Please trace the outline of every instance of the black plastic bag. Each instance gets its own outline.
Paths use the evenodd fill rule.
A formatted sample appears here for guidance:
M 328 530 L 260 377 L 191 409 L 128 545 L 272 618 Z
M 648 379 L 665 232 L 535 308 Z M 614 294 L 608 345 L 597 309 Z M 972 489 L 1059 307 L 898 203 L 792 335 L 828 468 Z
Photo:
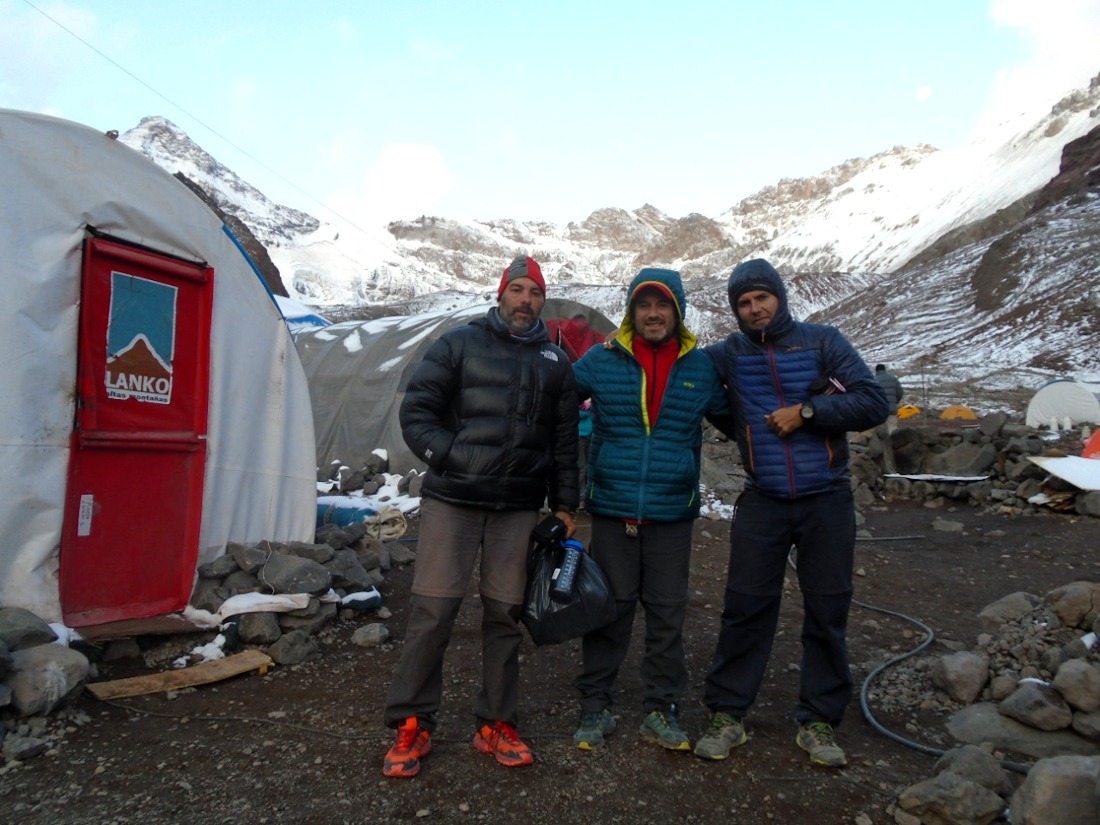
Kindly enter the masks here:
M 565 551 L 559 540 L 548 544 L 536 543 L 528 559 L 528 577 L 522 621 L 536 645 L 555 644 L 579 637 L 615 620 L 617 608 L 612 592 L 603 572 L 593 558 L 586 552 L 580 554 L 580 563 L 571 597 L 566 601 L 555 600 L 551 593 L 555 573 L 560 565 Z

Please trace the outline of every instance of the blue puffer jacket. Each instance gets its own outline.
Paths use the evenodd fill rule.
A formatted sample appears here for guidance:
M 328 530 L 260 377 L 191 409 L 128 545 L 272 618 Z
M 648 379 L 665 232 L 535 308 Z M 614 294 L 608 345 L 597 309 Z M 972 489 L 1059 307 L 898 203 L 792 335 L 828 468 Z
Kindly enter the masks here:
M 849 485 L 847 432 L 867 430 L 885 421 L 888 410 L 885 395 L 866 364 L 845 337 L 834 327 L 795 321 L 789 313 L 786 289 L 778 272 L 766 261 L 755 259 L 738 265 L 732 272 L 728 287 L 730 302 L 741 330 L 706 348 L 728 389 L 737 440 L 751 486 L 766 495 L 790 500 Z M 768 326 L 757 331 L 744 324 L 737 314 L 737 296 L 756 287 L 769 290 L 779 297 L 779 308 Z M 813 399 L 814 417 L 785 439 L 773 434 L 764 421 L 772 411 Z M 836 378 L 846 390 L 824 395 L 824 383 L 830 378 Z
M 670 373 L 655 425 L 646 407 L 645 372 L 631 351 L 635 332 L 630 304 L 611 349 L 593 347 L 574 366 L 579 398 L 592 397 L 594 427 L 590 445 L 586 506 L 590 512 L 602 516 L 637 521 L 673 522 L 695 518 L 699 511 L 700 454 L 703 417 L 728 418 L 729 409 L 712 361 L 698 348 L 695 336 L 682 324 L 686 302 L 679 273 L 671 270 L 645 268 L 636 276 L 627 291 L 631 298 L 648 283 L 658 282 L 673 294 L 679 314 L 679 353 Z

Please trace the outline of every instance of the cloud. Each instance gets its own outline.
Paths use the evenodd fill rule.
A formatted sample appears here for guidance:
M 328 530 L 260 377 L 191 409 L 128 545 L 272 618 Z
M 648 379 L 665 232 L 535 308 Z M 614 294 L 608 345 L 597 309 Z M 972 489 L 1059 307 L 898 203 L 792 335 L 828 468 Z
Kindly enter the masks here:
M 1084 86 L 1100 67 L 1100 4 L 1093 0 L 1046 0 L 1042 4 L 1029 0 L 991 0 L 989 7 L 990 16 L 996 25 L 1017 30 L 1030 50 L 1030 57 L 1022 64 L 1004 67 L 998 72 L 983 121 L 991 126 L 1023 113 L 1034 114 L 1042 107 L 1049 106 L 1075 86 Z
M 436 206 L 456 185 L 442 155 L 433 144 L 389 144 L 382 149 L 377 159 L 359 172 L 347 175 L 350 188 L 334 192 L 325 199 L 327 207 L 363 229 L 388 220 L 417 217 L 423 214 L 432 214 Z M 346 134 L 339 137 L 335 151 L 346 156 L 351 150 L 349 143 L 353 135 Z
M 927 85 L 923 85 L 918 88 L 915 95 L 915 99 L 920 102 L 929 100 L 933 95 L 933 90 L 931 86 Z

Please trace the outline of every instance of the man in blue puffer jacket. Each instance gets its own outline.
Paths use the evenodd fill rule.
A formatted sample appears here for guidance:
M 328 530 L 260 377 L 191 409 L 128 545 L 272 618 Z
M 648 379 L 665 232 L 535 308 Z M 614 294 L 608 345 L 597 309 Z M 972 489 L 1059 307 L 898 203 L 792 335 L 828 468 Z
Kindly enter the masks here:
M 842 766 L 847 759 L 833 736 L 852 695 L 845 632 L 851 600 L 856 515 L 849 476 L 847 432 L 867 430 L 885 421 L 888 411 L 885 395 L 862 358 L 839 331 L 829 326 L 798 322 L 789 314 L 786 290 L 780 275 L 766 260 L 754 259 L 736 266 L 729 279 L 728 294 L 740 331 L 707 348 L 728 390 L 739 448 L 750 482 L 739 499 L 731 530 L 731 551 L 719 641 L 705 682 L 704 701 L 712 713 L 709 731 L 696 743 L 696 756 L 721 760 L 747 739 L 742 720 L 755 699 L 769 659 L 778 620 L 785 569 L 791 545 L 797 546 L 797 570 L 804 606 L 800 696 L 794 713 L 799 729 L 796 740 L 816 765 Z
M 611 711 L 613 683 L 628 650 L 636 605 L 640 601 L 645 611 L 646 653 L 642 664 L 644 721 L 638 733 L 670 750 L 690 751 L 691 744 L 678 722 L 678 705 L 688 680 L 681 631 L 688 599 L 688 579 L 693 523 L 700 510 L 699 487 L 703 417 L 727 429 L 729 408 L 712 362 L 696 345 L 696 338 L 684 324 L 686 300 L 679 272 L 649 268 L 641 270 L 628 287 L 628 307 L 618 333 L 606 345 L 594 347 L 573 366 L 579 397 L 592 399 L 593 421 L 585 501 L 592 518 L 591 553 L 607 576 L 619 610 L 616 621 L 583 637 L 583 670 L 574 682 L 581 695 L 581 723 L 574 739 L 580 749 L 597 749 L 616 725 Z

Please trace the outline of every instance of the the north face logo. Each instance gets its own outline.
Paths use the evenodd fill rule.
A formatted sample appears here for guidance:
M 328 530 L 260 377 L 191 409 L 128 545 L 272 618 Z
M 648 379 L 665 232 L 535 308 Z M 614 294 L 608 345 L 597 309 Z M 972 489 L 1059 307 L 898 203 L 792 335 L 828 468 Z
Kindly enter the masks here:
M 554 351 L 547 349 L 543 349 L 542 352 L 543 357 L 544 357 L 555 362 L 559 360 L 557 355 Z

